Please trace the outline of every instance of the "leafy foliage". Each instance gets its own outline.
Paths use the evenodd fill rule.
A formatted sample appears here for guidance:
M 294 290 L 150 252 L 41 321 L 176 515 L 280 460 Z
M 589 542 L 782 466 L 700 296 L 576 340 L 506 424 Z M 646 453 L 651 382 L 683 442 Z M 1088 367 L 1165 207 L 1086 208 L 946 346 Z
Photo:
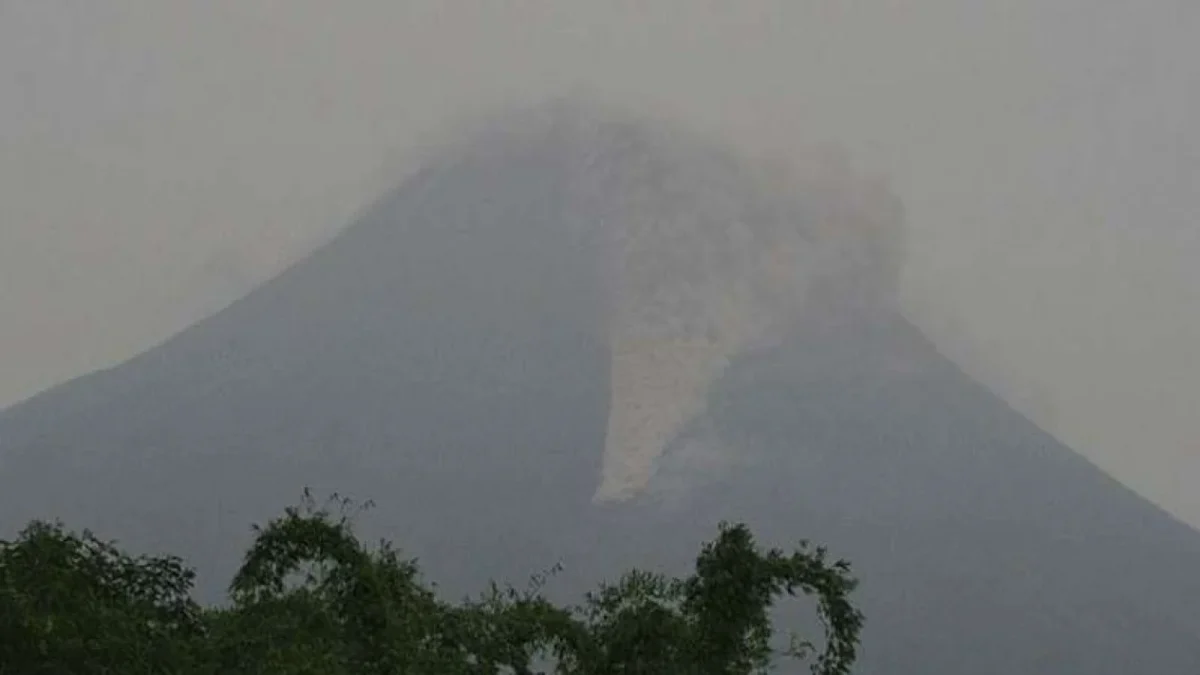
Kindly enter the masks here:
M 802 544 L 789 555 L 778 549 L 760 551 L 746 525 L 721 523 L 717 537 L 701 549 L 692 575 L 678 579 L 637 569 L 585 596 L 579 607 L 559 607 L 540 595 L 546 574 L 524 591 L 493 584 L 477 598 L 455 604 L 445 602 L 421 578 L 419 568 L 384 540 L 369 548 L 354 535 L 348 500 L 337 499 L 342 515 L 317 505 L 306 491 L 302 504 L 256 530 L 256 538 L 231 584 L 229 606 L 202 608 L 189 598 L 194 573 L 174 557 L 132 557 L 87 532 L 76 536 L 60 524 L 32 523 L 13 541 L 0 543 L 0 674 L 17 673 L 239 673 L 252 675 L 444 673 L 448 675 L 532 675 L 537 665 L 561 675 L 631 675 L 646 674 L 745 675 L 769 671 L 779 655 L 811 659 L 810 670 L 818 675 L 845 675 L 854 661 L 863 618 L 848 599 L 856 584 L 845 561 L 828 561 L 826 550 Z M 798 595 L 814 596 L 825 631 L 823 648 L 798 640 L 782 655 L 773 650 L 770 610 L 779 598 Z
M 203 634 L 201 610 L 189 597 L 194 574 L 174 557 L 132 557 L 85 531 L 80 536 L 66 531 L 60 523 L 33 522 L 12 542 L 0 542 L 0 672 L 35 675 L 41 673 L 182 673 L 192 668 L 194 647 Z

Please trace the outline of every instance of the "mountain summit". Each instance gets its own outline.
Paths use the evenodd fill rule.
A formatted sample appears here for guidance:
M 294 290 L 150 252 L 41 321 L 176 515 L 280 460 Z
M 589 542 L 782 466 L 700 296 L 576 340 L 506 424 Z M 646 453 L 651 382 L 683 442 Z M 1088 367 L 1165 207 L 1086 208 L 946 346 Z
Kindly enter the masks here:
M 393 539 L 453 594 L 493 577 L 517 582 L 559 560 L 567 570 L 554 584 L 570 594 L 632 565 L 681 566 L 720 519 L 743 519 L 781 546 L 806 536 L 851 559 L 864 582 L 858 598 L 868 618 L 861 672 L 921 675 L 1037 673 L 1174 675 L 1200 671 L 1200 536 L 1109 478 L 965 376 L 896 311 L 894 291 L 904 255 L 902 209 L 884 188 L 829 162 L 791 169 L 749 160 L 686 131 L 570 102 L 505 115 L 435 158 L 327 245 L 239 301 L 125 364 L 77 379 L 0 413 L 0 529 L 10 533 L 34 517 L 59 517 L 138 549 L 176 552 L 200 568 L 202 593 L 219 594 L 250 538 L 249 526 L 295 500 L 305 485 L 376 501 L 363 527 Z

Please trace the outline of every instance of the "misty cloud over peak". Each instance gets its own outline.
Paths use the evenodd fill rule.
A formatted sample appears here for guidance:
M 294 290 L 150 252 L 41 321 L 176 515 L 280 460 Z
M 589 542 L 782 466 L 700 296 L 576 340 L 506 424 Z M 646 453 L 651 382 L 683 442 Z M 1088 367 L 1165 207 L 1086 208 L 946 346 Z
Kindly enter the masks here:
M 580 250 L 599 283 L 605 309 L 603 336 L 612 353 L 610 420 L 604 473 L 597 500 L 623 499 L 645 487 L 656 458 L 684 425 L 701 413 L 708 388 L 732 357 L 751 346 L 776 341 L 795 321 L 826 320 L 840 313 L 893 307 L 903 262 L 904 214 L 897 198 L 878 183 L 860 178 L 836 155 L 820 157 L 805 167 L 750 158 L 671 123 L 615 110 L 578 98 L 566 97 L 485 120 L 428 170 L 422 181 L 486 162 L 516 173 L 535 154 L 554 167 L 559 234 Z

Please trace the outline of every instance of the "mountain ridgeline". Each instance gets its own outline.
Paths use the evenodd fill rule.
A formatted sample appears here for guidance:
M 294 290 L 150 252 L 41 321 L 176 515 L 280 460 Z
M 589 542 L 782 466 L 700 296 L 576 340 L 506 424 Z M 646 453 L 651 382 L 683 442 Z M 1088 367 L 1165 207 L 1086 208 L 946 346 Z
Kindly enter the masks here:
M 852 561 L 863 583 L 855 596 L 867 617 L 859 672 L 897 674 L 1176 675 L 1200 670 L 1200 535 L 1117 483 L 968 378 L 897 311 L 894 292 L 904 260 L 903 211 L 883 187 L 829 162 L 789 169 L 750 161 L 674 126 L 561 103 L 502 116 L 430 162 L 325 246 L 232 305 L 124 364 L 71 381 L 0 413 L 0 532 L 7 536 L 33 518 L 54 518 L 113 537 L 132 549 L 178 553 L 200 569 L 200 593 L 217 597 L 252 537 L 246 523 L 265 520 L 307 487 L 375 500 L 361 528 L 394 539 L 449 594 L 475 588 L 489 577 L 517 582 L 559 561 L 564 568 L 547 589 L 569 596 L 629 567 L 660 567 L 677 573 L 720 519 L 744 520 L 773 545 L 811 538 Z

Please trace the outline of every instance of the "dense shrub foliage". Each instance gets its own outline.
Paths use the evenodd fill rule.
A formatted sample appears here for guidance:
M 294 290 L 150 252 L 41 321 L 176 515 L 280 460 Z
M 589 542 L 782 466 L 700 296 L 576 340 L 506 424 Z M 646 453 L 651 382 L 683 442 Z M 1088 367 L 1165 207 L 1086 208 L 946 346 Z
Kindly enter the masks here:
M 815 674 L 849 673 L 863 619 L 848 598 L 856 583 L 845 561 L 829 561 L 824 550 L 802 543 L 796 551 L 760 550 L 746 526 L 721 523 L 716 538 L 701 548 L 692 575 L 677 579 L 636 569 L 586 595 L 578 607 L 557 606 L 542 597 L 539 583 L 524 591 L 493 585 L 476 599 L 454 604 L 442 600 L 422 581 L 418 567 L 386 542 L 370 548 L 356 537 L 342 499 L 340 516 L 315 504 L 307 492 L 303 503 L 256 530 L 256 537 L 230 587 L 229 603 L 219 607 L 200 607 L 190 596 L 194 573 L 177 557 L 134 557 L 89 532 L 75 533 L 58 524 L 32 522 L 12 541 L 0 541 L 0 674 L 311 674 L 315 675 L 557 673 L 564 675 L 671 674 L 742 674 L 769 671 L 783 657 L 805 660 Z M 779 651 L 768 611 L 782 595 L 812 595 L 826 632 L 819 645 L 792 637 L 791 648 Z

